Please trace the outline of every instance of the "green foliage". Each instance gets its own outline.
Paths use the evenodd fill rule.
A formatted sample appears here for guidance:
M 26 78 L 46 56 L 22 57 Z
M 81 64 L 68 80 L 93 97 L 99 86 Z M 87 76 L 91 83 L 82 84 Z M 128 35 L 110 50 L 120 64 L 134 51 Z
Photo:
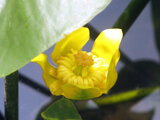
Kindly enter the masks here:
M 129 101 L 141 98 L 148 95 L 154 91 L 155 90 L 160 88 L 160 86 L 156 86 L 154 87 L 150 87 L 146 88 L 136 89 L 129 91 L 116 94 L 112 94 L 112 95 L 106 97 L 102 97 L 95 100 L 96 104 L 98 104 L 100 106 L 107 105 L 111 105 L 120 103 Z
M 30 61 L 34 57 L 40 53 L 44 51 L 50 47 L 55 43 L 61 39 L 67 34 L 89 22 L 92 18 L 100 12 L 106 7 L 107 7 L 111 0 L 81 0 L 38 0 L 40 1 L 34 0 L 5 0 L 5 4 L 1 4 L 0 13 L 0 57 L 1 55 L 0 64 L 0 77 L 7 75 L 16 70 L 22 67 Z
M 59 100 L 53 103 L 53 104 L 48 107 L 48 109 L 43 112 L 41 113 L 43 114 L 41 114 L 44 119 L 47 120 L 81 120 L 81 118 L 76 109 L 74 105 L 70 100 L 63 98 Z

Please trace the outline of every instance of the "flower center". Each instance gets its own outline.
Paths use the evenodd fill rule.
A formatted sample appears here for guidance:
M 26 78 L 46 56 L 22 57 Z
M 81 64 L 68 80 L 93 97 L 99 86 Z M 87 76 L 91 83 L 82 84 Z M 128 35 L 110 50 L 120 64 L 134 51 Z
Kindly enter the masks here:
M 106 65 L 104 60 L 95 56 L 90 53 L 88 53 L 85 51 L 81 51 L 71 50 L 71 52 L 67 54 L 67 55 L 60 58 L 58 62 L 57 78 L 63 82 L 63 83 L 67 83 L 79 86 L 86 88 L 91 87 L 101 87 L 101 88 L 105 87 L 106 83 L 107 73 L 108 65 Z
M 93 65 L 94 62 L 91 55 L 87 54 L 87 52 L 85 51 L 80 51 L 75 55 L 76 61 L 79 65 L 85 66 L 83 67 Z

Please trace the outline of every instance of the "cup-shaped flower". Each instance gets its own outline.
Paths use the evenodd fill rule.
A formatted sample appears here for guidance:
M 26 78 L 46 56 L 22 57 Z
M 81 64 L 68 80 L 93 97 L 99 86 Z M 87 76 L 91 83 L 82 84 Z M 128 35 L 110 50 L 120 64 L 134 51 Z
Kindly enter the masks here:
M 48 87 L 53 95 L 62 95 L 66 97 L 66 98 L 78 100 L 88 99 L 100 96 L 100 95 L 105 94 L 110 90 L 115 83 L 117 79 L 116 65 L 119 59 L 120 55 L 119 50 L 119 46 L 123 35 L 121 29 L 109 29 L 102 31 L 95 41 L 91 52 L 82 51 L 83 46 L 86 44 L 89 39 L 89 32 L 88 28 L 82 27 L 68 35 L 63 39 L 56 44 L 54 49 L 51 55 L 52 60 L 58 66 L 57 68 L 51 65 L 47 60 L 47 56 L 42 53 L 33 59 L 32 58 L 32 62 L 38 63 L 41 67 L 43 71 L 43 78 L 47 87 Z

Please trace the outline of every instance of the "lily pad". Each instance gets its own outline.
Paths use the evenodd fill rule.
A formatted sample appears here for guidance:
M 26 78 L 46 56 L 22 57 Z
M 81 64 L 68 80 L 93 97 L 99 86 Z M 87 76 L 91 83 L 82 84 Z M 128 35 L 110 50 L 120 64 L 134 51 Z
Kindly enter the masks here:
M 40 53 L 46 50 L 50 47 L 55 43 L 61 39 L 67 34 L 80 27 L 87 23 L 95 16 L 108 6 L 111 0 L 1 0 L 0 3 L 0 77 L 7 75 L 18 69 L 22 67 L 29 62 L 34 57 Z

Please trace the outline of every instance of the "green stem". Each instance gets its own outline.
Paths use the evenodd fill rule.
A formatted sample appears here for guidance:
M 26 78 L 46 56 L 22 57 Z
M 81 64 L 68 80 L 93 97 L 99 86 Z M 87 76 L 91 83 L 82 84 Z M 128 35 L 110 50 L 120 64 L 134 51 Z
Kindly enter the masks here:
M 129 29 L 135 21 L 139 15 L 145 7 L 149 1 L 150 0 L 132 0 L 124 11 L 118 19 L 113 26 L 113 28 L 121 28 L 123 32 L 124 36 L 126 34 Z M 127 64 L 130 68 L 134 68 L 134 65 L 133 65 L 131 60 L 121 51 L 121 58 L 120 60 L 125 63 L 127 63 Z
M 5 78 L 5 120 L 18 120 L 18 71 L 15 72 L 9 75 Z
M 123 31 L 124 36 L 128 30 L 135 21 L 139 15 L 142 11 L 149 1 L 150 0 L 132 0 L 124 11 L 118 19 L 113 26 L 113 28 L 121 28 Z M 92 25 L 88 24 L 85 26 L 88 27 L 90 29 L 91 33 L 91 37 L 94 41 L 96 39 L 99 34 L 99 33 Z
M 159 10 L 160 4 L 160 0 L 151 0 L 152 5 L 151 3 L 152 7 L 152 16 L 154 31 L 156 44 L 159 54 L 159 58 L 160 56 L 160 8 Z
M 123 31 L 124 36 L 126 33 L 132 25 L 142 11 L 145 7 L 149 1 L 150 0 L 132 0 L 124 11 L 115 23 L 113 27 L 114 28 L 121 28 Z

